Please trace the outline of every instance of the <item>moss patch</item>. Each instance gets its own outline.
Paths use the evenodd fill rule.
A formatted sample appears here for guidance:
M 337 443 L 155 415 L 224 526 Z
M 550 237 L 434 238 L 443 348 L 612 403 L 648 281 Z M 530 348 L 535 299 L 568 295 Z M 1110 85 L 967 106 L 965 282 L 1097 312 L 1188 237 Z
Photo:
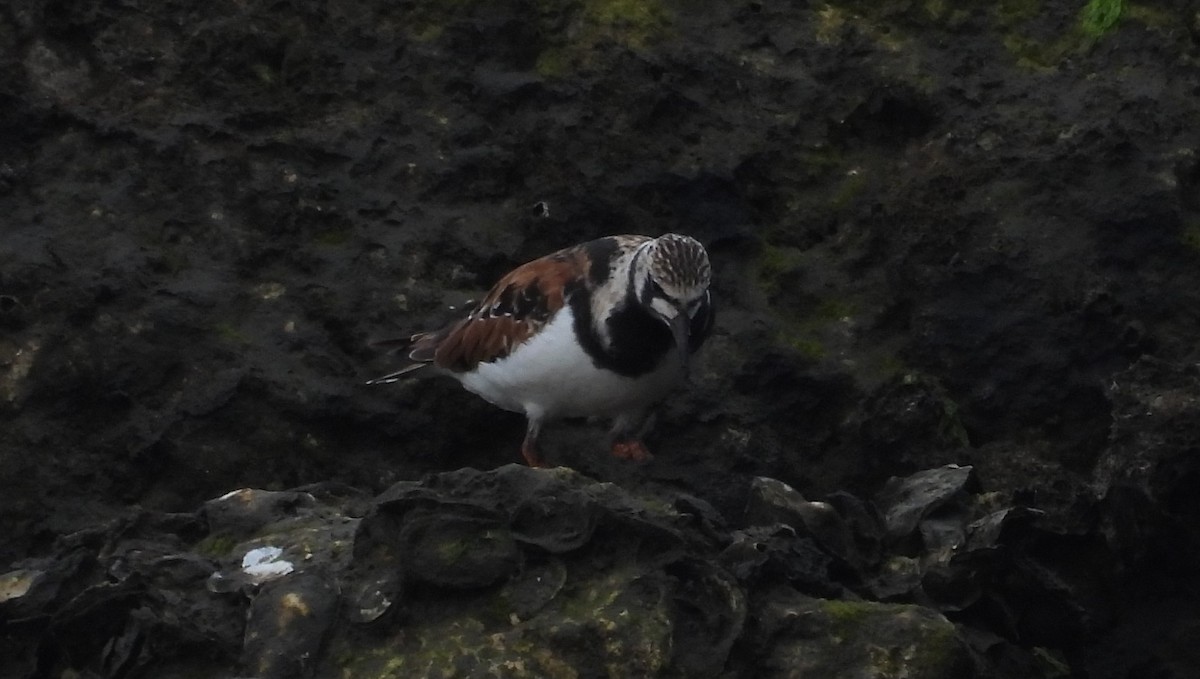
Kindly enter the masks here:
M 425 615 L 414 614 L 397 637 L 379 638 L 364 645 L 364 639 L 334 638 L 327 656 L 340 676 L 383 678 L 491 676 L 569 679 L 579 676 L 576 667 L 602 665 L 608 676 L 656 676 L 670 663 L 671 618 L 662 596 L 654 596 L 655 589 L 639 581 L 639 571 L 619 566 L 576 583 L 529 622 L 503 615 L 483 619 L 467 612 L 475 609 L 427 611 Z M 496 598 L 482 607 L 498 612 L 507 610 L 500 589 L 481 596 Z
M 962 668 L 964 653 L 952 623 L 932 611 L 915 606 L 860 601 L 818 600 L 818 609 L 825 619 L 826 633 L 841 640 L 837 650 L 818 667 L 846 669 L 856 664 L 867 676 L 888 677 L 931 677 L 954 676 L 955 670 Z M 839 653 L 849 654 L 847 658 L 836 658 Z
M 604 43 L 612 43 L 633 49 L 643 49 L 668 33 L 672 17 L 662 3 L 655 0 L 540 0 L 538 4 L 550 43 L 539 55 L 535 69 L 543 77 L 561 76 L 590 64 L 594 49 Z M 570 30 L 563 33 L 554 31 L 550 24 L 558 17 L 565 17 Z
M 235 547 L 239 544 L 239 540 L 230 535 L 222 533 L 215 533 L 207 536 L 196 545 L 195 550 L 198 554 L 210 558 L 221 558 L 229 555 Z
M 230 323 L 220 323 L 215 326 L 215 330 L 218 336 L 223 340 L 230 343 L 243 345 L 252 343 L 250 338 L 239 328 Z
M 756 273 L 757 280 L 762 290 L 769 298 L 777 295 L 782 292 L 790 275 L 795 273 L 801 268 L 805 258 L 803 252 L 798 248 L 782 246 L 768 245 L 764 246 L 757 262 Z
M 1085 34 L 1094 37 L 1098 37 L 1107 33 L 1117 25 L 1124 11 L 1124 0 L 1089 0 L 1088 4 L 1083 9 L 1080 22 L 1080 27 Z

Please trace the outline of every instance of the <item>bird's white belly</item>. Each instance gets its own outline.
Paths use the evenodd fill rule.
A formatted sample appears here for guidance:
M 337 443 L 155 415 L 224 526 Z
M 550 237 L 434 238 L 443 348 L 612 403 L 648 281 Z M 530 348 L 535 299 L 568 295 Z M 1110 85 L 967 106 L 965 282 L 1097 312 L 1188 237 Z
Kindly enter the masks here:
M 456 374 L 465 388 L 502 408 L 535 417 L 612 416 L 645 408 L 666 396 L 682 377 L 678 358 L 671 352 L 654 371 L 637 377 L 626 377 L 597 367 L 579 344 L 573 330 L 573 312 L 565 306 L 535 335 L 519 346 L 506 358 L 489 363 L 480 363 L 473 372 Z

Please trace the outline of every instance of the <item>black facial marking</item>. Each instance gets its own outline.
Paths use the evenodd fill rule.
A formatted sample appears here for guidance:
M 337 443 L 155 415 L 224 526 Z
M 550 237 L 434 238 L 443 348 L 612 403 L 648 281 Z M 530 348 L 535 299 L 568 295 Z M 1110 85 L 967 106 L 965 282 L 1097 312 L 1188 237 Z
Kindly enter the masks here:
M 624 376 L 635 377 L 654 371 L 674 347 L 674 339 L 668 325 L 649 310 L 648 305 L 653 298 L 671 300 L 656 280 L 649 277 L 639 282 L 633 274 L 636 267 L 631 267 L 624 297 L 617 309 L 604 321 L 611 345 L 604 348 L 594 327 L 589 287 L 580 282 L 571 285 L 567 296 L 574 318 L 574 329 L 583 348 L 598 368 L 607 369 Z M 611 259 L 617 248 L 616 240 L 601 239 L 585 245 L 592 263 L 588 273 L 590 285 L 597 286 L 607 281 L 611 273 Z M 711 296 L 706 293 L 690 320 L 689 351 L 694 352 L 701 346 L 712 330 Z
M 661 287 L 653 278 L 647 277 L 644 281 L 641 289 L 638 294 L 638 298 L 644 306 L 648 306 L 653 299 L 662 299 L 670 301 L 664 290 Z
M 620 374 L 634 376 L 653 371 L 675 344 L 670 328 L 663 321 L 647 312 L 641 305 L 628 303 L 608 318 L 607 325 L 612 342 L 608 354 L 612 369 Z
M 581 285 L 569 298 L 574 317 L 574 327 L 582 346 L 597 367 L 607 369 L 624 376 L 635 377 L 654 371 L 675 344 L 668 325 L 647 311 L 629 295 L 619 309 L 605 321 L 612 341 L 611 347 L 604 349 L 593 329 L 590 295 Z M 709 298 L 707 294 L 696 314 L 692 317 L 690 327 L 689 351 L 696 352 L 711 332 L 713 317 Z
M 689 330 L 689 351 L 693 353 L 698 350 L 711 333 L 715 319 L 715 310 L 711 298 L 711 291 L 706 291 L 704 296 L 700 299 L 700 303 L 695 313 L 691 316 Z
M 597 367 L 610 370 L 624 376 L 634 377 L 653 371 L 671 348 L 673 341 L 669 328 L 661 321 L 653 317 L 631 299 L 627 298 L 620 309 L 608 318 L 606 324 L 613 343 L 608 349 L 602 346 L 594 330 L 589 293 L 584 289 L 579 289 L 569 298 L 574 317 L 574 327 L 583 348 Z
M 584 246 L 591 262 L 588 273 L 590 283 L 594 286 L 598 286 L 607 281 L 610 275 L 610 268 L 612 259 L 618 248 L 617 240 L 611 238 L 603 238 L 589 242 Z

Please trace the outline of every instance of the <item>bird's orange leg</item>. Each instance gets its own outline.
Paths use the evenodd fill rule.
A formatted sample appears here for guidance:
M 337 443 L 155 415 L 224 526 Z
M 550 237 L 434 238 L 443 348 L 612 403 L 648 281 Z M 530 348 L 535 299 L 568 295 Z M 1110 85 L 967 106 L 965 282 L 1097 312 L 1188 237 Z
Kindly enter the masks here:
M 521 450 L 522 455 L 528 465 L 533 468 L 541 468 L 546 466 L 537 449 L 537 439 L 540 432 L 541 422 L 536 420 L 531 419 L 528 423 L 526 435 L 522 443 Z
M 644 411 L 635 411 L 622 414 L 615 419 L 610 435 L 611 449 L 614 456 L 621 459 L 639 462 L 647 461 L 654 458 L 641 439 L 650 427 L 651 418 L 647 418 Z
M 653 457 L 643 442 L 637 439 L 614 440 L 612 447 L 612 454 L 616 457 L 621 459 L 639 462 L 649 461 Z

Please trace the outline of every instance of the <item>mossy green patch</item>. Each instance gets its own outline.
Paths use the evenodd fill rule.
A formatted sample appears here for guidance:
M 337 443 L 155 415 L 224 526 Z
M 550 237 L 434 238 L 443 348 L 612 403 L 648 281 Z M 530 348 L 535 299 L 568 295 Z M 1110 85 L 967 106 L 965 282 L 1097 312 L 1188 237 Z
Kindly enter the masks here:
M 1025 23 L 1037 20 L 1043 9 L 1037 0 L 1009 0 L 998 6 L 996 16 L 1004 35 L 1003 40 L 1007 49 L 1017 57 L 1019 65 L 1035 70 L 1054 69 L 1067 57 L 1090 49 L 1100 38 L 1116 29 L 1120 21 L 1129 11 L 1130 6 L 1123 0 L 1089 0 L 1079 13 L 1078 19 L 1071 28 L 1055 38 L 1047 40 L 1032 37 Z
M 251 342 L 248 336 L 239 328 L 228 322 L 225 322 L 216 324 L 215 329 L 218 336 L 225 341 L 237 344 L 250 344 Z
M 969 8 L 958 6 L 958 3 L 953 3 L 946 0 L 925 0 L 923 7 L 926 14 L 934 24 L 954 28 L 962 24 L 970 18 L 971 12 Z
M 633 49 L 645 48 L 668 33 L 671 22 L 671 14 L 659 0 L 539 0 L 538 4 L 548 43 L 539 55 L 534 69 L 544 77 L 560 76 L 591 63 L 595 47 L 607 42 Z M 555 32 L 554 26 L 565 14 L 570 31 Z
M 507 615 L 475 616 L 476 606 L 456 611 L 445 608 L 412 617 L 395 637 L 347 638 L 339 635 L 330 642 L 328 674 L 371 678 L 492 676 L 576 679 L 579 654 L 595 657 L 609 676 L 657 676 L 669 665 L 671 624 L 668 609 L 660 598 L 647 600 L 646 589 L 637 585 L 639 570 L 619 567 L 581 579 L 530 621 L 519 621 Z M 497 614 L 509 610 L 502 602 L 485 600 L 483 608 Z M 501 598 L 498 591 L 483 596 Z
M 503 677 L 542 677 L 534 663 L 524 662 L 523 654 L 510 646 L 511 635 L 489 633 L 479 621 L 464 615 L 450 620 L 420 622 L 407 627 L 403 636 L 392 640 L 379 640 L 373 644 L 366 644 L 361 638 L 353 643 L 341 638 L 333 640 L 328 656 L 342 676 L 365 677 L 376 679 L 399 679 L 417 676 L 436 677 L 474 676 L 489 667 L 504 668 Z
M 339 246 L 344 244 L 350 240 L 352 233 L 349 228 L 331 228 L 316 233 L 314 239 L 319 244 L 329 246 Z
M 1173 29 L 1179 26 L 1179 19 L 1177 15 L 1157 6 L 1141 4 L 1130 4 L 1126 3 L 1120 18 L 1139 22 L 1148 28 L 1157 29 Z
M 1080 22 L 1080 26 L 1085 34 L 1094 37 L 1098 37 L 1107 33 L 1117 25 L 1124 11 L 1124 0 L 1089 0 L 1088 4 L 1083 9 Z
M 668 22 L 668 14 L 660 2 L 642 0 L 588 0 L 585 4 L 584 16 L 592 23 L 607 30 L 623 34 L 632 46 L 641 46 L 665 28 Z
M 633 581 L 605 578 L 600 585 L 598 600 L 606 603 L 595 608 L 591 623 L 602 640 L 609 676 L 654 676 L 667 667 L 670 657 L 671 618 L 662 602 L 649 600 L 634 585 Z
M 890 677 L 915 677 L 952 676 L 951 671 L 958 667 L 965 656 L 952 623 L 933 612 L 916 606 L 862 601 L 820 600 L 818 609 L 828 618 L 827 632 L 842 641 L 846 648 L 860 647 L 868 661 L 871 676 Z
M 880 604 L 867 602 L 840 600 L 821 600 L 821 609 L 830 619 L 835 629 L 846 627 L 851 627 L 859 625 L 870 616 L 880 614 Z
M 551 78 L 564 76 L 570 72 L 572 65 L 571 53 L 565 48 L 556 46 L 545 49 L 540 53 L 536 61 L 535 70 L 540 76 Z
M 775 295 L 782 291 L 786 275 L 796 272 L 801 266 L 804 260 L 804 254 L 800 249 L 792 247 L 771 245 L 767 244 L 763 248 L 757 262 L 757 279 L 764 292 L 770 297 Z
M 1034 18 L 1043 12 L 1042 0 L 1001 0 L 993 6 L 994 14 L 1002 26 L 1010 27 L 1014 24 Z
M 777 330 L 776 339 L 780 344 L 790 347 L 806 357 L 814 360 L 824 358 L 828 353 L 827 343 L 821 338 L 832 324 L 841 322 L 845 319 L 854 315 L 856 311 L 856 304 L 848 299 L 826 299 L 819 302 L 813 310 L 802 319 L 783 319 Z
M 531 5 L 524 5 L 526 21 L 537 26 L 536 32 L 542 43 L 533 69 L 544 77 L 561 76 L 588 65 L 595 57 L 596 47 L 607 42 L 634 49 L 646 48 L 669 32 L 672 16 L 661 0 L 537 0 Z M 441 39 L 456 22 L 470 20 L 475 13 L 495 11 L 493 4 L 472 0 L 446 0 L 438 3 L 417 3 L 405 16 L 408 36 L 416 42 L 433 42 Z
M 813 315 L 817 319 L 823 321 L 838 321 L 851 316 L 856 312 L 856 304 L 850 300 L 846 299 L 825 299 L 818 304 Z
M 818 146 L 807 148 L 799 152 L 800 165 L 805 169 L 808 179 L 822 179 L 828 177 L 846 162 L 841 150 L 831 143 Z
M 202 539 L 195 547 L 195 552 L 208 558 L 221 558 L 229 555 L 235 547 L 239 544 L 239 540 L 230 535 L 222 533 L 213 533 Z
M 830 206 L 835 210 L 842 210 L 851 205 L 862 193 L 867 184 L 865 172 L 854 170 L 846 174 L 830 200 Z
M 471 550 L 471 545 L 464 540 L 447 540 L 436 543 L 435 549 L 438 557 L 446 563 L 452 563 L 461 558 Z
M 794 350 L 806 358 L 813 360 L 818 360 L 824 358 L 827 354 L 827 349 L 824 343 L 813 337 L 808 337 L 792 335 L 785 333 L 779 333 L 776 338 L 780 343 L 785 345 Z

